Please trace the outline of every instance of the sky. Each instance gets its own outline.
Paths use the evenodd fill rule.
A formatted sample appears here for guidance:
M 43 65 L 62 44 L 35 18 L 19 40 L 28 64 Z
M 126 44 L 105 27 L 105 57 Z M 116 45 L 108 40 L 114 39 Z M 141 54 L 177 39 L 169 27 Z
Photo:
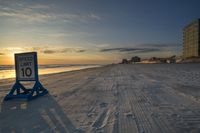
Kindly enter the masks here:
M 184 26 L 200 17 L 200 1 L 198 0 L 33 0 L 0 0 L 0 65 L 13 64 L 14 62 L 14 53 L 37 51 L 40 64 L 104 64 L 120 62 L 123 58 L 130 58 L 134 56 L 139 56 L 143 58 L 149 58 L 154 56 L 159 57 L 168 57 L 174 55 L 181 56 L 182 52 L 182 30 Z

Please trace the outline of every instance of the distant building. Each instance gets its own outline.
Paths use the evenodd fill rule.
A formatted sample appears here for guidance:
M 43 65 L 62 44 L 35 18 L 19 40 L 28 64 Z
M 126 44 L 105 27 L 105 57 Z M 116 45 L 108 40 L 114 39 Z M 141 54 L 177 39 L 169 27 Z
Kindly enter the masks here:
M 149 62 L 154 63 L 176 63 L 176 56 L 174 55 L 170 57 L 161 58 L 153 57 L 149 59 Z
M 122 59 L 122 64 L 128 64 L 130 62 L 126 59 Z
M 149 59 L 150 62 L 159 63 L 167 63 L 167 58 L 161 58 L 153 57 Z
M 170 57 L 169 57 L 167 61 L 169 63 L 176 63 L 176 56 L 174 55 Z
M 196 57 L 200 56 L 200 19 L 199 19 L 195 21 L 194 21 L 188 25 L 183 29 L 183 57 L 186 58 L 192 57 Z
M 136 62 L 140 62 L 141 60 L 142 59 L 137 56 L 136 56 L 131 58 L 131 62 L 135 63 Z
M 122 59 L 121 65 L 122 64 L 132 64 L 138 62 L 142 61 L 141 60 L 141 58 L 137 56 L 133 57 L 129 60 L 127 59 Z

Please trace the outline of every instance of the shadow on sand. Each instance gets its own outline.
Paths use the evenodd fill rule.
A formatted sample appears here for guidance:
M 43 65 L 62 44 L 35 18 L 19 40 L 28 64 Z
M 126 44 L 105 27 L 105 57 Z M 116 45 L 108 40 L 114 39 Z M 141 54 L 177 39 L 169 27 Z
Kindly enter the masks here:
M 29 102 L 18 100 L 13 100 L 1 103 L 0 122 L 0 132 L 4 133 L 11 132 L 35 132 L 33 133 L 40 132 L 44 132 L 48 133 L 51 132 L 72 133 L 77 132 L 75 133 L 79 133 L 82 131 L 77 130 L 62 109 L 58 104 L 53 98 L 50 94 L 45 96 Z

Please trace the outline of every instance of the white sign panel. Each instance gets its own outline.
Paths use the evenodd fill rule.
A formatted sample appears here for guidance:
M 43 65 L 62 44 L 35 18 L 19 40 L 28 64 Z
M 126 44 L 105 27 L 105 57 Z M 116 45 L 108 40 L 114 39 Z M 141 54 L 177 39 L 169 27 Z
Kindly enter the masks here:
M 16 75 L 18 80 L 35 80 L 36 76 L 35 78 L 36 74 L 34 73 L 36 72 L 35 68 L 36 64 L 35 63 L 35 59 L 33 58 L 37 57 L 34 55 L 37 53 L 23 53 L 21 54 L 15 54 L 16 70 Z

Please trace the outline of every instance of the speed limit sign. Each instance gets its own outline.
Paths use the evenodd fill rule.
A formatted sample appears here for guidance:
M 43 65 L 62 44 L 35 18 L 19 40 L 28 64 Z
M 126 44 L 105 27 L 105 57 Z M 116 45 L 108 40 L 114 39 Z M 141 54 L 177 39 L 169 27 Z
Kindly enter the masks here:
M 15 64 L 16 70 L 16 79 L 20 81 L 31 81 L 36 80 L 36 79 L 38 76 L 37 59 L 37 53 L 35 52 L 28 52 L 30 53 L 25 53 L 15 54 L 15 62 L 16 66 Z
M 29 52 L 27 53 L 21 53 L 15 54 L 15 63 L 16 77 L 16 81 L 15 83 L 8 94 L 5 96 L 4 101 L 17 98 L 26 98 L 27 100 L 31 100 L 40 96 L 42 96 L 48 93 L 48 90 L 44 88 L 42 84 L 40 82 L 38 76 L 38 71 L 37 56 L 37 52 Z M 34 84 L 32 88 L 26 88 L 20 81 L 34 82 Z

